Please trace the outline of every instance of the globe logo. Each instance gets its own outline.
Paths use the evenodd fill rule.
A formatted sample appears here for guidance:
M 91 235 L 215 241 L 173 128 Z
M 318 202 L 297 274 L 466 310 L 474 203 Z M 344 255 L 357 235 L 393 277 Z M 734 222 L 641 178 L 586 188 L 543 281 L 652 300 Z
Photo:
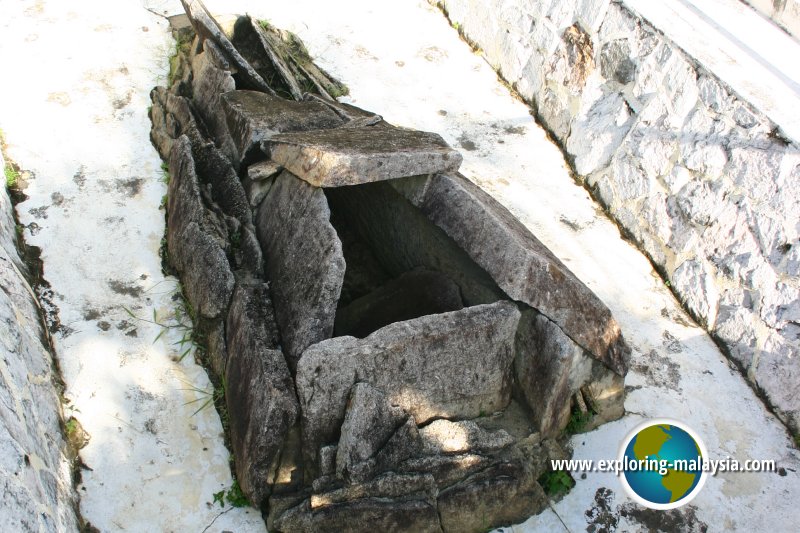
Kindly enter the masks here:
M 619 460 L 622 467 L 620 479 L 627 492 L 635 501 L 651 509 L 666 510 L 679 507 L 691 501 L 701 490 L 706 478 L 702 463 L 709 458 L 705 446 L 694 431 L 681 422 L 669 419 L 657 419 L 648 421 L 634 428 L 623 441 L 620 449 Z

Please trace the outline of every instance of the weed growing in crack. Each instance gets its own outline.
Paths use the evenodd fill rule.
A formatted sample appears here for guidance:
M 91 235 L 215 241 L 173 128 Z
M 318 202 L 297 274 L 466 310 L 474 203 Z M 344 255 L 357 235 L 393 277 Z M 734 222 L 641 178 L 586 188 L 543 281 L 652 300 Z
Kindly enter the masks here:
M 170 184 L 170 178 L 169 167 L 167 163 L 163 162 L 162 162 L 160 166 L 162 172 L 162 176 L 161 181 L 166 184 Z
M 221 507 L 224 507 L 226 501 L 233 507 L 244 507 L 249 505 L 249 502 L 243 493 L 238 483 L 235 479 L 229 490 L 223 490 L 213 494 L 213 499 L 214 503 L 219 503 Z
M 539 476 L 538 482 L 544 491 L 549 497 L 554 498 L 564 494 L 570 490 L 575 484 L 574 479 L 570 476 L 568 472 L 559 470 L 556 471 L 550 470 Z
M 220 385 L 212 390 L 207 390 L 201 389 L 188 382 L 184 381 L 187 387 L 179 390 L 198 393 L 199 397 L 184 404 L 185 405 L 190 405 L 202 402 L 198 408 L 193 412 L 191 416 L 195 416 L 196 415 L 211 405 L 216 404 L 225 397 L 225 392 L 224 385 Z
M 156 325 L 162 328 L 152 341 L 154 345 L 164 334 L 167 330 L 175 330 L 181 334 L 181 338 L 174 342 L 173 345 L 177 346 L 180 354 L 177 358 L 177 362 L 181 362 L 184 358 L 199 347 L 195 337 L 195 330 L 193 324 L 193 310 L 186 299 L 180 298 L 180 302 L 176 306 L 172 316 L 165 319 L 159 319 L 157 310 L 153 308 L 153 315 L 152 319 L 146 319 L 138 316 L 128 307 L 122 306 L 125 312 L 132 318 L 138 321 Z
M 4 171 L 6 183 L 6 187 L 9 189 L 13 189 L 17 187 L 17 183 L 20 176 L 19 171 L 13 167 L 10 163 L 6 163 L 5 166 Z
M 171 86 L 180 73 L 182 56 L 188 55 L 192 40 L 187 35 L 179 34 L 176 38 L 175 47 L 169 58 L 169 71 L 167 79 L 169 87 Z

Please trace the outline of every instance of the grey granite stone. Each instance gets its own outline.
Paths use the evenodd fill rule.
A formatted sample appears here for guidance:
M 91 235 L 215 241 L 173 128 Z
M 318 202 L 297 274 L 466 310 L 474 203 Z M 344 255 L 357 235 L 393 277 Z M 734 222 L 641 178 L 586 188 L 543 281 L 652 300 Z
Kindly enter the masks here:
M 296 383 L 302 411 L 304 443 L 307 457 L 314 458 L 321 445 L 334 441 L 345 416 L 349 389 L 358 381 L 366 382 L 385 393 L 392 404 L 402 407 L 420 423 L 439 417 L 456 418 L 473 418 L 484 412 L 493 412 L 503 409 L 510 400 L 511 374 L 510 369 L 513 357 L 513 340 L 520 314 L 514 305 L 507 301 L 391 324 L 360 341 L 351 337 L 339 337 L 311 346 L 303 355 L 297 367 Z
M 619 326 L 609 310 L 564 264 L 499 203 L 479 188 L 461 176 L 438 175 L 433 177 L 425 192 L 423 200 L 419 201 L 419 207 L 429 218 L 466 251 L 475 262 L 486 270 L 503 290 L 513 299 L 530 305 L 552 320 L 571 338 L 622 376 L 626 373 L 630 350 L 622 337 Z
M 234 286 L 234 281 L 225 252 L 227 244 L 226 228 L 212 213 L 203 206 L 200 195 L 194 161 L 191 154 L 191 144 L 187 136 L 182 136 L 173 144 L 169 167 L 171 175 L 167 208 L 168 214 L 167 242 L 170 261 L 182 276 L 183 283 L 188 298 L 194 309 L 207 318 L 216 318 L 226 309 Z
M 251 502 L 258 505 L 264 501 L 275 481 L 274 475 L 289 429 L 296 423 L 299 413 L 293 382 L 283 355 L 277 348 L 277 335 L 267 287 L 261 282 L 239 282 L 233 296 L 227 322 L 228 359 L 225 380 L 227 385 L 226 396 L 230 424 L 232 451 L 236 459 L 237 479 L 242 490 Z
M 261 142 L 272 138 L 279 133 L 290 132 L 301 132 L 333 128 L 344 124 L 344 120 L 327 106 L 315 101 L 293 101 L 255 91 L 234 91 L 222 95 L 221 100 L 226 117 L 228 130 L 238 150 L 241 164 L 246 165 L 264 156 L 259 154 Z
M 391 127 L 353 127 L 311 132 L 277 134 L 265 143 L 265 150 L 269 152 L 272 159 L 313 185 L 321 187 L 333 187 L 351 185 L 438 172 L 454 172 L 459 168 L 462 158 L 460 154 L 448 146 L 438 134 Z
M 329 221 L 330 212 L 323 192 L 285 171 L 277 177 L 270 193 L 262 203 L 257 214 L 257 234 L 264 253 L 266 275 L 271 287 L 273 302 L 286 356 L 293 370 L 304 349 L 332 336 L 336 308 L 343 281 L 345 265 L 340 241 Z

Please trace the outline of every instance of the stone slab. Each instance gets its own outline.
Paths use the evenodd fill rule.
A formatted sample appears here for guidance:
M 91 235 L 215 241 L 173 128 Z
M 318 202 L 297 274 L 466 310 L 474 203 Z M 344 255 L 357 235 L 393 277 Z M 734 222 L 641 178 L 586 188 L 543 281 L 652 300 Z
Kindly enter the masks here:
M 180 0 L 197 34 L 203 38 L 212 40 L 222 52 L 231 65 L 235 67 L 239 76 L 250 88 L 272 94 L 275 93 L 264 80 L 240 54 L 202 3 L 198 0 Z
M 336 472 L 339 477 L 346 478 L 354 465 L 372 458 L 404 422 L 408 416 L 401 408 L 391 405 L 384 394 L 367 383 L 356 383 L 351 389 L 346 414 L 341 427 L 341 434 L 337 449 Z
M 473 452 L 478 453 L 494 452 L 513 444 L 514 440 L 505 430 L 491 431 L 484 430 L 473 421 L 452 421 L 441 419 L 432 422 L 420 430 L 420 435 L 423 445 L 422 452 L 429 455 Z
M 287 511 L 273 522 L 274 532 L 335 533 L 346 531 L 353 533 L 372 533 L 376 531 L 413 531 L 423 533 L 441 533 L 435 502 L 422 495 L 417 498 L 397 501 L 379 498 L 366 498 L 330 505 L 312 511 L 308 501 Z
M 330 222 L 330 211 L 322 190 L 311 186 L 285 170 L 277 177 L 270 193 L 262 203 L 256 217 L 257 234 L 264 253 L 266 275 L 270 285 L 276 316 L 289 365 L 293 370 L 304 350 L 313 344 L 332 337 L 336 307 L 343 282 L 345 267 L 341 244 Z
M 459 168 L 462 158 L 460 154 L 453 150 L 438 134 L 392 127 L 354 127 L 302 133 L 290 133 L 275 135 L 264 146 L 271 158 L 314 186 L 323 187 L 334 187 L 359 184 L 438 172 L 454 172 Z
M 317 101 L 293 101 L 255 91 L 231 91 L 221 96 L 222 106 L 226 117 L 228 130 L 238 150 L 241 162 L 244 166 L 258 159 L 261 141 L 268 140 L 280 133 L 295 132 L 333 128 L 342 125 L 345 121 L 329 107 Z
M 230 421 L 231 442 L 239 485 L 252 504 L 258 505 L 266 499 L 275 480 L 273 475 L 289 430 L 296 422 L 299 412 L 292 379 L 284 357 L 278 346 L 277 330 L 266 285 L 259 282 L 239 282 L 233 295 L 227 321 L 228 360 L 226 370 L 226 399 Z
M 532 306 L 552 320 L 570 337 L 604 363 L 621 375 L 626 373 L 630 350 L 623 338 L 618 324 L 602 301 L 589 289 L 545 246 L 506 209 L 478 187 L 459 175 L 439 175 L 433 177 L 418 205 L 423 213 L 466 251 L 475 262 L 486 270 L 503 290 L 512 298 Z
M 194 161 L 191 154 L 191 143 L 184 134 L 173 144 L 169 166 L 171 175 L 167 208 L 168 213 L 167 242 L 170 261 L 183 277 L 183 284 L 188 298 L 194 309 L 206 318 L 216 318 L 226 309 L 234 286 L 234 280 L 225 252 L 227 231 L 202 204 Z
M 487 468 L 440 492 L 437 501 L 442 530 L 446 533 L 479 533 L 499 526 L 516 524 L 542 511 L 547 505 L 547 497 L 537 482 L 541 470 L 535 466 L 537 462 L 538 447 L 534 446 L 527 450 L 521 448 L 509 458 L 496 462 Z
M 421 424 L 433 418 L 470 418 L 503 409 L 510 400 L 511 375 L 510 371 L 513 355 L 513 338 L 520 315 L 514 304 L 507 302 L 498 302 L 392 324 L 379 330 L 361 341 L 352 337 L 337 337 L 312 346 L 303 354 L 297 368 L 296 383 L 302 411 L 303 431 L 307 457 L 315 458 L 320 446 L 333 442 L 345 417 L 348 393 L 352 385 L 358 381 L 366 382 L 385 393 L 392 404 L 402 407 Z

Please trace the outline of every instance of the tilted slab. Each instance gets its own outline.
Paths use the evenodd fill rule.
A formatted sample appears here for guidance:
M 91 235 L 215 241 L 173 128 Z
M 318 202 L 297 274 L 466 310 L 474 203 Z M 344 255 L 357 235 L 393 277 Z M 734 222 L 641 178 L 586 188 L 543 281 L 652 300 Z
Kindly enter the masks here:
M 461 164 L 462 156 L 454 150 L 437 134 L 387 126 L 377 127 L 364 127 L 340 128 L 316 132 L 282 134 L 273 136 L 264 146 L 275 162 L 282 165 L 304 180 L 318 187 L 335 187 L 387 180 L 396 178 L 441 172 L 455 172 Z
M 239 76 L 250 88 L 272 94 L 275 93 L 264 80 L 240 54 L 201 2 L 196 0 L 180 0 L 197 34 L 203 38 L 212 40 L 222 52 L 231 65 L 236 69 Z
M 181 273 L 187 296 L 194 309 L 207 318 L 217 318 L 227 306 L 234 286 L 234 279 L 224 250 L 227 231 L 221 221 L 202 204 L 190 141 L 184 134 L 173 143 L 171 153 L 169 167 L 171 175 L 167 208 L 168 214 L 167 241 L 170 260 L 175 268 Z
M 596 295 L 587 287 L 543 244 L 506 209 L 478 187 L 459 175 L 436 175 L 412 194 L 405 190 L 406 195 L 433 222 L 469 254 L 471 258 L 487 272 L 509 297 L 532 306 L 556 323 L 567 335 L 601 361 L 622 376 L 626 373 L 630 349 L 622 337 L 619 326 L 610 311 Z
M 226 374 L 226 398 L 230 422 L 232 451 L 236 459 L 237 479 L 244 494 L 256 505 L 265 500 L 274 481 L 272 473 L 278 460 L 288 431 L 298 418 L 299 410 L 290 373 L 282 353 L 277 348 L 277 335 L 267 288 L 264 283 L 238 283 L 233 295 L 227 321 L 228 359 Z
M 366 382 L 386 394 L 392 404 L 404 408 L 420 425 L 433 418 L 474 418 L 481 414 L 499 411 L 508 404 L 510 397 L 514 337 L 520 315 L 515 305 L 509 302 L 499 302 L 392 324 L 381 329 L 361 341 L 352 337 L 338 337 L 312 346 L 303 355 L 297 367 L 296 382 L 302 413 L 304 441 L 307 457 L 315 457 L 321 445 L 334 441 L 345 416 L 348 396 L 351 386 L 358 381 Z
M 303 351 L 311 345 L 332 337 L 336 309 L 344 277 L 345 265 L 341 243 L 330 221 L 330 211 L 323 191 L 308 184 L 285 170 L 279 175 L 258 211 L 256 223 L 258 237 L 264 253 L 266 275 L 270 283 L 276 316 L 288 362 L 293 369 Z
M 238 150 L 240 161 L 245 165 L 255 160 L 261 142 L 271 138 L 279 133 L 296 132 L 333 128 L 344 124 L 345 120 L 329 106 L 317 101 L 293 101 L 255 91 L 232 91 L 222 95 L 220 98 L 227 122 L 227 128 Z

